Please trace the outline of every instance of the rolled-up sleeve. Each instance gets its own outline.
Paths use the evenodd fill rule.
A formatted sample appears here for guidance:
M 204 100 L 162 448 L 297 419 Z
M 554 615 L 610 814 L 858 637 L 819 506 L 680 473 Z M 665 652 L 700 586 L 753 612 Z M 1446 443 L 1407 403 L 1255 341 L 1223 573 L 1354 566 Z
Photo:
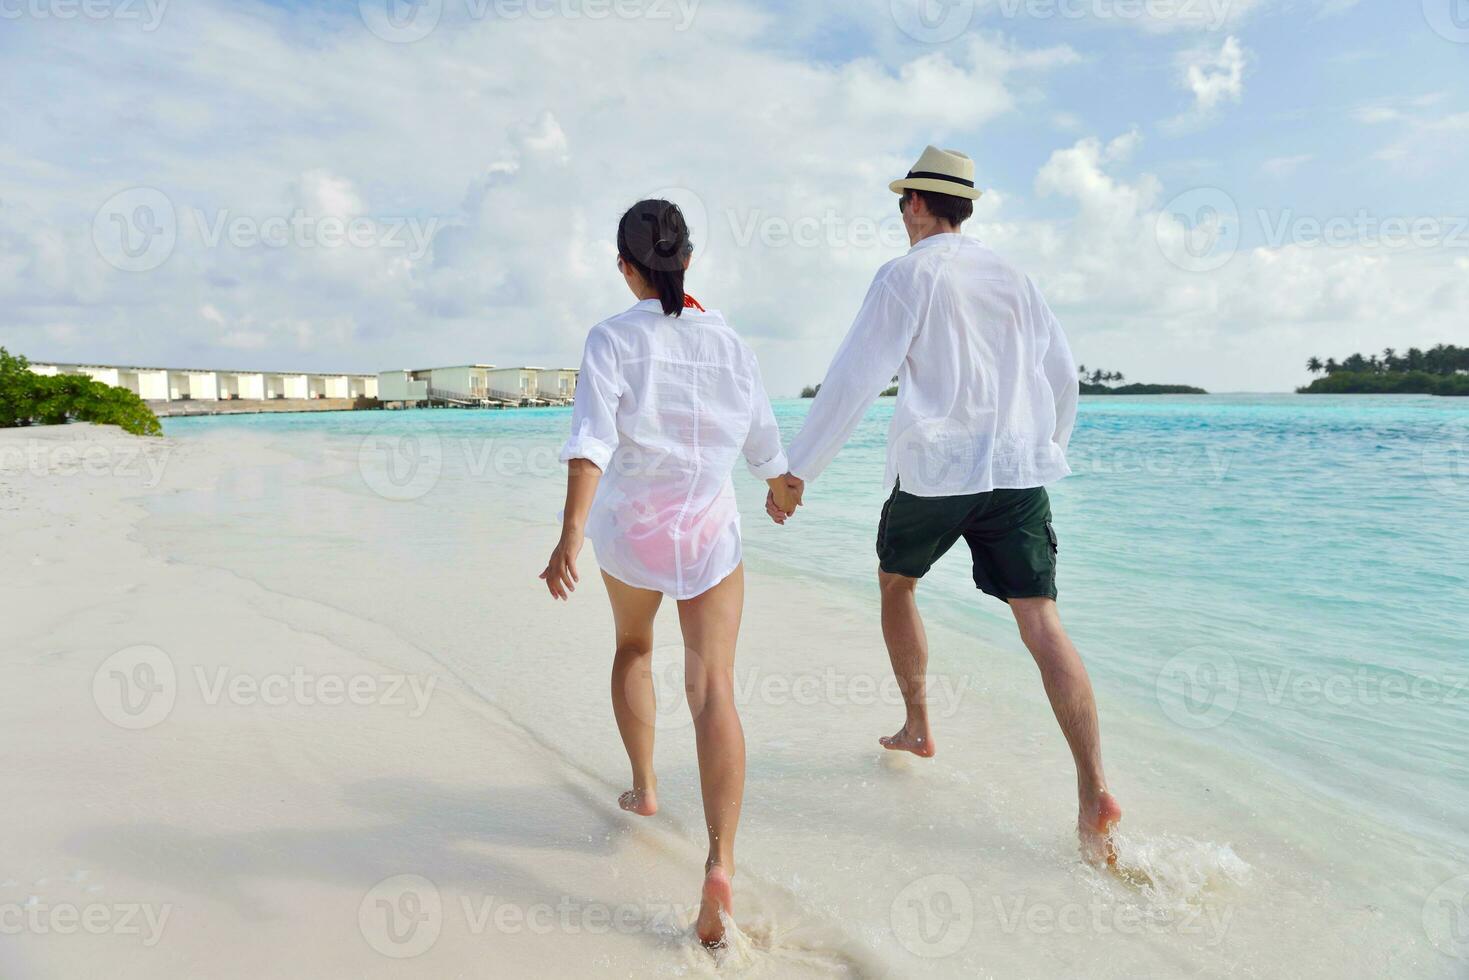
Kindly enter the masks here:
M 1078 368 L 1066 337 L 1057 319 L 1045 302 L 1035 285 L 1031 283 L 1034 306 L 1041 321 L 1038 326 L 1045 343 L 1045 351 L 1042 360 L 1042 369 L 1053 394 L 1056 424 L 1052 439 L 1064 452 L 1067 448 L 1077 420 L 1079 398 Z
M 562 448 L 558 458 L 564 463 L 576 459 L 588 459 L 605 472 L 619 443 L 616 414 L 622 390 L 614 340 L 605 329 L 594 328 L 587 338 L 577 383 L 572 416 L 572 434 Z
M 743 453 L 751 473 L 760 480 L 768 480 L 780 476 L 789 471 L 789 464 L 782 445 L 780 434 L 756 358 L 751 354 L 749 358 L 753 381 L 751 391 L 750 428 L 743 447 Z
M 917 314 L 899 298 L 881 275 L 874 282 L 850 330 L 834 358 L 802 428 L 790 445 L 791 473 L 808 482 L 814 481 L 841 449 L 870 406 L 894 377 L 907 355 L 917 329 Z

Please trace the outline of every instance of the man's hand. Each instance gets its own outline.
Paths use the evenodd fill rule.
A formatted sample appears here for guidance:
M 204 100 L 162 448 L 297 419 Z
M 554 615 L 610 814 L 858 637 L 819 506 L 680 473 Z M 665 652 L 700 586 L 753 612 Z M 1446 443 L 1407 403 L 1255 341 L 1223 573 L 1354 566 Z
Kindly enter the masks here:
M 783 525 L 802 503 L 805 485 L 803 481 L 789 473 L 767 481 L 770 488 L 766 504 L 767 513 L 775 523 Z

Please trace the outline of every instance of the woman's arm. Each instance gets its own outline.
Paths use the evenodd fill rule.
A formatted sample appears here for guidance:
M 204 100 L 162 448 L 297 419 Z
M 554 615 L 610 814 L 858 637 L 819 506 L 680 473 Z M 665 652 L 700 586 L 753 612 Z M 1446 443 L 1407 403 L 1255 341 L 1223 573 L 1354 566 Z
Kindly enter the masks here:
M 579 576 L 576 563 L 584 542 L 586 522 L 603 471 L 594 463 L 586 459 L 573 459 L 568 462 L 568 480 L 561 538 L 553 551 L 547 566 L 539 577 L 546 582 L 551 595 L 555 598 L 565 601 L 575 589 Z
M 784 517 L 792 514 L 799 503 L 799 496 L 795 494 L 787 477 L 789 462 L 782 446 L 779 430 L 755 355 L 747 352 L 752 379 L 750 426 L 743 448 L 743 452 L 750 470 L 756 477 L 765 480 L 770 489 L 769 501 L 774 501 L 784 516 L 777 523 L 784 523 Z
M 605 329 L 598 327 L 589 332 L 579 374 L 572 416 L 572 435 L 560 452 L 559 459 L 568 465 L 568 482 L 561 537 L 541 578 L 554 598 L 565 600 L 579 579 L 576 562 L 582 547 L 588 517 L 601 477 L 614 456 L 619 443 L 616 415 L 621 392 L 615 340 Z

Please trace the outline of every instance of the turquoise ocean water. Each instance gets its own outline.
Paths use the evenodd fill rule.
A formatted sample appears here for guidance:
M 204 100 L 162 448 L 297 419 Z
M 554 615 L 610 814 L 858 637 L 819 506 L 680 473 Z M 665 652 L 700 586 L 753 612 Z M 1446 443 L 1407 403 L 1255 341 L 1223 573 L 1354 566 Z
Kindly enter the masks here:
M 1411 841 L 1428 866 L 1425 888 L 1469 866 L 1469 765 L 1465 751 L 1469 714 L 1469 401 L 1418 397 L 1229 395 L 1085 398 L 1070 453 L 1074 475 L 1051 488 L 1060 546 L 1062 611 L 1095 680 L 1104 717 L 1138 717 L 1167 737 L 1169 754 L 1207 753 L 1345 807 Z M 880 484 L 891 401 L 873 407 L 842 454 L 807 494 L 807 506 L 788 529 L 774 529 L 763 515 L 761 488 L 745 473 L 737 474 L 751 575 L 793 576 L 875 601 L 874 532 L 884 495 Z M 528 504 L 549 522 L 559 504 L 554 453 L 566 433 L 569 409 L 503 412 L 336 413 L 175 419 L 165 423 L 171 437 L 242 428 L 288 439 L 298 432 L 357 442 L 370 433 L 430 429 L 440 441 L 488 446 L 478 464 L 507 486 L 526 486 Z M 932 572 L 921 593 L 925 615 L 1000 649 L 1020 649 L 1004 606 L 975 592 L 962 544 Z M 810 403 L 791 399 L 775 406 L 787 440 L 797 431 Z

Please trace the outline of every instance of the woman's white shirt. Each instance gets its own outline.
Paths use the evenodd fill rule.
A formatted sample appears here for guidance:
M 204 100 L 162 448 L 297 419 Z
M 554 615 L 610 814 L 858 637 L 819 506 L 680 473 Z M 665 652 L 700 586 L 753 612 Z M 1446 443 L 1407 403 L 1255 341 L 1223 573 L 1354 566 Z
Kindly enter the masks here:
M 664 315 L 658 300 L 646 300 L 592 328 L 587 339 L 576 390 L 571 436 L 560 453 L 560 460 L 588 459 L 604 471 L 586 528 L 602 570 L 625 583 L 685 600 L 704 593 L 730 575 L 741 561 L 740 521 L 730 474 L 742 455 L 756 478 L 771 479 L 789 468 L 755 355 L 717 312 L 687 309 L 677 318 Z

